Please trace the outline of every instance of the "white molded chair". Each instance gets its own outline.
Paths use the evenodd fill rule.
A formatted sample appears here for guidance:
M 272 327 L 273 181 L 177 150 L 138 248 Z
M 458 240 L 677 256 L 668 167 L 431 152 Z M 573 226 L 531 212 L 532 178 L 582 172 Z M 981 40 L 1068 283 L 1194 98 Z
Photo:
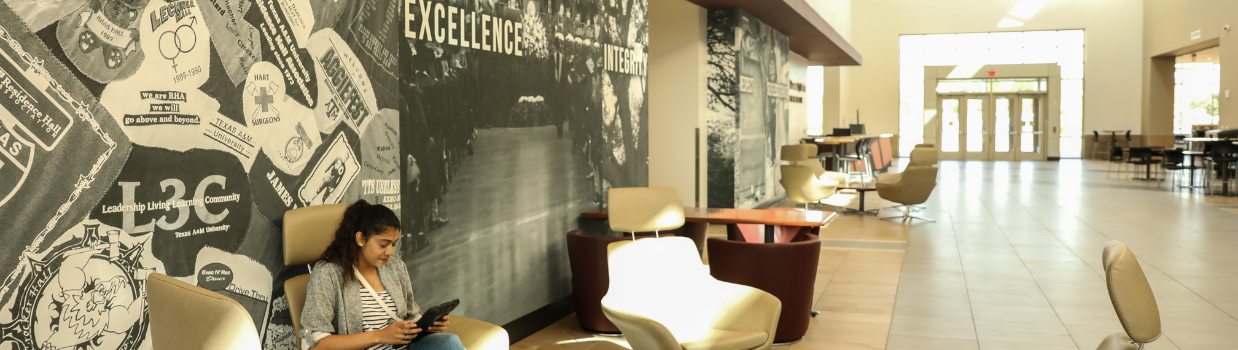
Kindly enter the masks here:
M 702 262 L 693 241 L 685 236 L 615 242 L 608 245 L 609 287 L 601 302 L 604 315 L 620 329 L 633 350 L 697 349 L 768 349 L 772 344 L 781 310 L 781 302 L 774 296 L 759 289 L 715 280 Z M 678 228 L 684 224 L 682 200 L 676 190 L 665 188 L 619 188 L 608 191 L 609 226 L 615 231 L 632 232 L 655 232 Z M 675 291 L 676 297 L 662 295 L 667 291 Z

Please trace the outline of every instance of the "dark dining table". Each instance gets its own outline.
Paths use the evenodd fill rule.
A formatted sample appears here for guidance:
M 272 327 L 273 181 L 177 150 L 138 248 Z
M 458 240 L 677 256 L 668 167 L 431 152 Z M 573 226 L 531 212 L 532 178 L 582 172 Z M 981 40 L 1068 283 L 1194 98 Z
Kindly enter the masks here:
M 788 242 L 801 232 L 818 234 L 821 226 L 832 220 L 837 214 L 831 211 L 806 210 L 787 208 L 749 209 L 684 207 L 685 226 L 670 232 L 691 238 L 698 246 L 698 250 L 703 250 L 707 224 L 720 224 L 727 225 L 729 238 L 737 240 L 742 236 L 744 241 L 773 243 Z M 599 219 L 604 220 L 610 218 L 606 207 L 582 213 L 580 218 Z M 764 225 L 763 238 L 761 233 L 739 225 Z

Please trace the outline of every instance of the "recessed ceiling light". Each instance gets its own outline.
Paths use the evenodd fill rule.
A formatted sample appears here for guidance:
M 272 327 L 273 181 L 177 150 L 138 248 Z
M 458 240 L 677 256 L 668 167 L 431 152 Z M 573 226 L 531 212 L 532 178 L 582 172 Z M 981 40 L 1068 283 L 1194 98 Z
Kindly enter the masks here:
M 1024 20 L 1030 19 L 1035 15 L 1047 0 L 1022 0 L 1008 13 L 1012 16 L 1019 18 L 1026 19 Z
M 1023 22 L 1016 20 L 1008 18 L 1003 18 L 997 25 L 997 27 L 1014 27 L 1023 26 L 1024 24 Z
M 973 78 L 976 73 L 984 66 L 982 65 L 958 65 L 948 74 L 947 78 L 953 79 L 962 78 Z

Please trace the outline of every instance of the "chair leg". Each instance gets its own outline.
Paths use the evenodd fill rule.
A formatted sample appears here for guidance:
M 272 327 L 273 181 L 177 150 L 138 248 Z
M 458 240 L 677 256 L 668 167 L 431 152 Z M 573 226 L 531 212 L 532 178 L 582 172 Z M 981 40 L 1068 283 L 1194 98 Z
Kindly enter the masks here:
M 892 219 L 901 219 L 902 222 L 905 223 L 914 219 L 918 219 L 930 222 L 936 222 L 935 220 L 915 215 L 913 211 L 913 206 L 908 205 L 904 205 L 902 215 L 893 216 L 887 217 L 880 217 L 879 219 L 883 220 Z

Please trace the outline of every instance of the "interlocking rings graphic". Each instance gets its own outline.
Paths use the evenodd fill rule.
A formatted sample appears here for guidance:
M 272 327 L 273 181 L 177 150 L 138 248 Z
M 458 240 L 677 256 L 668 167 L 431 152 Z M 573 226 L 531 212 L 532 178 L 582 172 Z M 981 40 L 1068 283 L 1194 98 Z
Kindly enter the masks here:
M 197 39 L 196 32 L 191 26 L 196 22 L 196 17 L 191 17 L 190 23 L 180 25 L 176 29 L 163 32 L 160 36 L 158 42 L 159 51 L 164 58 L 173 61 L 172 66 L 175 72 L 177 66 L 175 59 L 182 53 L 187 53 L 192 51 L 196 46 Z

